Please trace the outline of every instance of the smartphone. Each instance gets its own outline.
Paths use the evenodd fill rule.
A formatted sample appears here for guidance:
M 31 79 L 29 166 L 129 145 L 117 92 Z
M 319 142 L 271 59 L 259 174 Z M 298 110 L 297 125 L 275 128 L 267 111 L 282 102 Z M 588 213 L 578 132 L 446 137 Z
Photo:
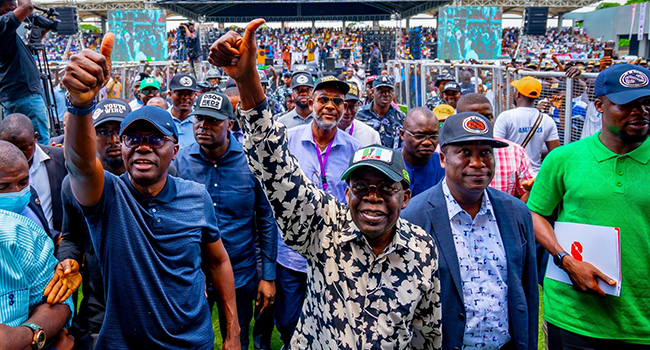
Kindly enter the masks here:
M 611 59 L 613 52 L 613 48 L 605 48 L 604 51 L 604 57 L 610 57 Z

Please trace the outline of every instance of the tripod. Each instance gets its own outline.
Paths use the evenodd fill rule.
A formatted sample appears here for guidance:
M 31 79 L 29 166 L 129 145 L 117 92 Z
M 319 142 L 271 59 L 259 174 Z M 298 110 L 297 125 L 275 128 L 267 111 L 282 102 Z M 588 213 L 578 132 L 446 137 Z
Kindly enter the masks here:
M 63 133 L 61 123 L 58 117 L 57 106 L 56 100 L 54 96 L 54 91 L 50 73 L 49 64 L 46 51 L 41 39 L 42 29 L 33 25 L 31 31 L 28 46 L 32 54 L 37 57 L 37 64 L 43 89 L 43 96 L 45 103 L 47 109 L 50 127 L 50 136 L 57 136 Z

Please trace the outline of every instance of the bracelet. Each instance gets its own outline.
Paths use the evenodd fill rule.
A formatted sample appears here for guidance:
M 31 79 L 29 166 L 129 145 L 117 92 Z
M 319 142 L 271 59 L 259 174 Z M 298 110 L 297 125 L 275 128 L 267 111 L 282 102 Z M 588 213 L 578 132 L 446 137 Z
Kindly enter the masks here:
M 70 96 L 68 92 L 65 99 L 67 110 L 70 114 L 77 116 L 82 116 L 89 115 L 95 110 L 96 104 L 94 98 L 91 104 L 85 107 L 81 107 L 81 108 L 73 106 L 70 100 Z

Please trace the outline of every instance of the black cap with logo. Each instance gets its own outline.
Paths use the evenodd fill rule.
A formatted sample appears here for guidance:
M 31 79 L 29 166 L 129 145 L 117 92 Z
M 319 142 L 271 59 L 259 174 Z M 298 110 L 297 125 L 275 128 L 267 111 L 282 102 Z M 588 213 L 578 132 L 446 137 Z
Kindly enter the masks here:
M 313 88 L 314 86 L 314 81 L 312 77 L 309 73 L 302 72 L 293 75 L 292 78 L 291 88 L 293 89 L 300 86 L 307 86 Z
M 351 81 L 347 81 L 348 87 L 349 85 L 349 90 L 345 97 L 345 101 L 352 100 L 359 101 L 361 98 L 361 96 L 359 88 L 355 82 Z
M 482 115 L 474 112 L 465 112 L 453 115 L 447 118 L 440 131 L 439 136 L 439 141 L 440 147 L 450 144 L 474 141 L 479 141 L 489 143 L 495 148 L 508 147 L 508 143 L 496 140 L 493 136 L 493 127 L 490 121 Z
M 198 91 L 196 79 L 188 74 L 180 73 L 182 74 L 177 74 L 173 76 L 169 84 L 170 90 L 187 90 Z
M 233 107 L 229 99 L 225 94 L 218 92 L 205 92 L 197 98 L 194 106 L 194 110 L 190 113 L 190 116 L 194 116 L 198 115 L 211 117 L 219 120 L 234 119 Z
M 110 98 L 102 100 L 98 103 L 92 115 L 94 126 L 96 127 L 103 123 L 111 121 L 121 122 L 130 112 L 131 114 L 131 109 L 129 105 L 121 100 L 117 99 Z
M 321 89 L 329 87 L 335 88 L 344 94 L 347 94 L 350 88 L 348 84 L 340 80 L 334 76 L 325 76 L 320 78 L 316 81 L 316 85 L 314 89 L 315 91 Z
M 394 85 L 392 80 L 389 76 L 385 75 L 381 75 L 376 77 L 373 81 L 373 88 L 383 87 L 387 87 L 394 88 Z

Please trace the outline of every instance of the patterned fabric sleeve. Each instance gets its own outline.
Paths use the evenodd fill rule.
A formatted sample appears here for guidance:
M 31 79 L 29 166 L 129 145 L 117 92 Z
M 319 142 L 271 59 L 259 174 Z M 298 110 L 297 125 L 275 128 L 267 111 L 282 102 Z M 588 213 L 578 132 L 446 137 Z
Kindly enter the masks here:
M 423 296 L 418 305 L 412 323 L 413 333 L 413 337 L 411 341 L 411 349 L 415 349 L 438 350 L 442 348 L 442 333 L 441 329 L 442 313 L 440 293 L 440 280 L 438 277 L 438 254 L 436 246 L 433 245 L 431 253 L 435 259 L 432 259 L 434 263 L 431 267 L 433 277 L 431 282 L 428 286 L 428 289 L 424 291 Z
M 518 161 L 517 167 L 516 178 L 515 191 L 518 196 L 522 196 L 526 192 L 523 187 L 522 183 L 531 179 L 535 177 L 532 172 L 532 168 L 530 160 L 524 148 L 520 147 L 516 149 Z
M 288 149 L 286 129 L 282 124 L 274 121 L 266 100 L 258 106 L 248 111 L 238 111 L 240 123 L 245 131 L 243 146 L 247 156 L 250 169 L 262 184 L 273 211 L 284 242 L 290 247 L 308 259 L 321 252 L 322 233 L 329 230 L 322 230 L 323 226 L 335 227 L 342 225 L 348 210 L 346 206 L 340 203 L 333 197 L 322 192 L 306 178 L 299 166 L 297 160 Z

